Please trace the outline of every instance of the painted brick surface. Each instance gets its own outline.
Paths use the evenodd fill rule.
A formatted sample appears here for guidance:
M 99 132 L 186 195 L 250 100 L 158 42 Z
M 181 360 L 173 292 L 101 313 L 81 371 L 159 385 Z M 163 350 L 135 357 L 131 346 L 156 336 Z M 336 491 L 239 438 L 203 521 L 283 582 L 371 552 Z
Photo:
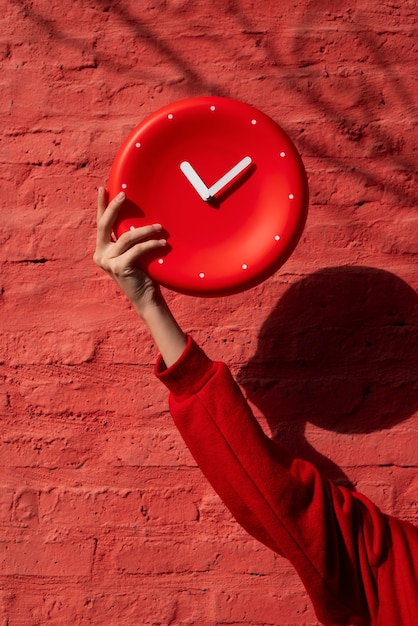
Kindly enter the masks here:
M 310 181 L 311 203 L 307 226 L 298 248 L 280 272 L 250 292 L 216 300 L 195 299 L 168 293 L 168 298 L 180 322 L 214 358 L 228 362 L 266 430 L 299 454 L 314 461 L 336 481 L 354 485 L 388 512 L 418 523 L 417 425 L 418 396 L 417 289 L 418 281 L 416 3 L 355 0 L 351 2 L 244 0 L 99 0 L 49 1 L 3 0 L 0 13 L 0 264 L 0 431 L 0 626 L 62 626 L 66 625 L 125 626 L 169 625 L 312 626 L 318 624 L 309 601 L 290 564 L 251 539 L 239 528 L 203 478 L 170 421 L 165 390 L 154 379 L 155 350 L 127 303 L 92 263 L 96 188 L 105 182 L 119 144 L 141 119 L 158 108 L 183 97 L 211 94 L 233 97 L 254 104 L 278 121 L 293 138 L 304 160 Z

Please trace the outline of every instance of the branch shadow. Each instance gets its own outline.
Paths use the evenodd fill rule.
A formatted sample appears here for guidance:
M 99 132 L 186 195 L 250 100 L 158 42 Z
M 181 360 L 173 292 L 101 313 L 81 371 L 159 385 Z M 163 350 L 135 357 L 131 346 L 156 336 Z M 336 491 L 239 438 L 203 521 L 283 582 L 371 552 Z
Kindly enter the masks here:
M 304 7 L 301 18 L 295 23 L 293 45 L 285 52 L 292 58 L 294 66 L 303 70 L 303 75 L 297 71 L 278 79 L 278 87 L 303 97 L 307 106 L 314 107 L 319 119 L 325 119 L 328 127 L 334 129 L 334 137 L 340 137 L 352 143 L 367 142 L 366 151 L 370 161 L 367 167 L 356 167 L 353 161 L 347 162 L 345 148 L 340 157 L 331 152 L 320 136 L 310 137 L 304 127 L 300 128 L 299 136 L 294 138 L 300 150 L 320 158 L 325 158 L 347 176 L 357 179 L 366 186 L 373 186 L 382 191 L 388 190 L 396 200 L 413 207 L 418 202 L 416 169 L 414 157 L 403 154 L 404 140 L 395 132 L 389 133 L 390 125 L 381 125 L 371 118 L 373 110 L 379 120 L 385 116 L 381 113 L 385 103 L 383 94 L 374 87 L 366 69 L 371 64 L 379 68 L 385 77 L 386 85 L 391 84 L 393 90 L 402 101 L 405 118 L 414 120 L 418 112 L 416 100 L 406 87 L 395 65 L 397 60 L 383 51 L 381 33 L 376 33 L 361 19 L 361 11 L 348 18 L 347 36 L 357 39 L 367 61 L 355 61 L 354 54 L 351 62 L 341 63 L 340 69 L 349 73 L 354 70 L 354 62 L 361 69 L 359 73 L 357 103 L 355 107 L 339 107 L 325 94 L 326 76 L 326 64 L 313 59 L 308 44 L 317 24 L 307 19 L 307 8 L 311 5 L 316 7 L 311 15 L 321 15 L 321 8 L 317 0 L 313 0 Z M 284 52 L 280 47 L 281 42 L 280 31 L 273 33 L 260 27 L 241 7 L 241 0 L 228 0 L 228 11 L 241 25 L 242 30 L 252 36 L 257 46 L 262 47 L 272 67 L 290 65 L 284 59 Z M 386 158 L 388 162 L 405 173 L 403 184 L 389 181 L 386 172 L 379 174 L 379 167 L 372 168 L 375 158 Z M 344 3 L 339 2 L 332 5 L 332 12 L 350 14 Z M 323 15 L 327 12 L 331 15 L 330 3 L 322 3 Z M 324 75 L 318 81 L 318 66 L 323 68 Z
M 207 81 L 166 41 L 156 33 L 143 21 L 125 6 L 123 2 L 115 2 L 111 4 L 108 0 L 96 0 L 96 4 L 99 10 L 105 13 L 111 12 L 119 17 L 133 35 L 155 49 L 162 58 L 167 59 L 184 75 L 185 85 L 191 94 L 205 92 L 211 95 L 224 96 L 230 95 L 228 90 L 224 90 L 219 83 L 212 83 Z M 144 80 L 144 71 L 135 71 L 131 64 L 121 62 L 110 55 L 95 49 L 94 40 L 83 40 L 79 37 L 73 37 L 58 26 L 56 22 L 34 8 L 33 3 L 26 0 L 11 0 L 15 5 L 19 6 L 24 16 L 29 18 L 51 38 L 79 50 L 91 49 L 92 62 L 91 67 L 96 69 L 101 65 L 105 66 L 115 73 L 124 75 L 131 80 L 135 78 Z M 148 72 L 146 77 L 151 79 L 152 73 Z
M 343 471 L 312 447 L 305 435 L 306 424 L 311 423 L 324 430 L 347 434 L 366 433 L 387 429 L 413 415 L 418 406 L 418 295 L 408 284 L 389 272 L 368 267 L 336 267 L 322 270 L 299 281 L 287 290 L 261 328 L 256 353 L 239 372 L 237 378 L 248 398 L 266 417 L 273 439 L 278 439 L 296 455 L 311 461 L 338 482 L 351 486 Z
M 404 140 L 389 125 L 369 124 L 375 114 L 374 122 L 383 118 L 384 97 L 369 80 L 367 67 L 378 67 L 402 103 L 405 117 L 412 120 L 417 114 L 416 101 L 395 66 L 398 60 L 383 49 L 381 33 L 374 32 L 360 9 L 350 10 L 339 0 L 330 7 L 329 3 L 314 0 L 296 5 L 293 18 L 293 44 L 288 48 L 282 40 L 282 28 L 289 31 L 289 24 L 279 3 L 266 30 L 262 13 L 248 10 L 241 0 L 229 0 L 223 4 L 215 0 L 213 7 L 216 28 L 224 17 L 230 29 L 224 35 L 225 45 L 234 45 L 228 34 L 233 22 L 237 27 L 236 32 L 245 36 L 248 43 L 262 50 L 270 72 L 268 79 L 275 83 L 282 94 L 294 95 L 316 111 L 317 119 L 325 119 L 335 136 L 354 143 L 363 142 L 368 161 L 362 157 L 361 164 L 347 161 L 347 145 L 341 151 L 341 157 L 323 141 L 319 132 L 311 134 L 301 127 L 298 136 L 293 138 L 300 151 L 325 159 L 350 179 L 355 179 L 365 187 L 376 187 L 380 193 L 389 192 L 398 202 L 413 206 L 418 202 L 416 170 L 413 159 L 404 148 Z M 97 11 L 116 14 L 132 36 L 155 50 L 162 59 L 169 60 L 184 78 L 183 89 L 188 96 L 203 93 L 230 97 L 229 74 L 213 82 L 205 81 L 205 60 L 200 58 L 193 64 L 165 38 L 149 25 L 123 1 L 96 0 Z M 326 73 L 326 59 L 314 59 L 308 44 L 309 36 L 316 31 L 320 32 L 325 19 L 333 20 L 339 19 L 339 29 L 330 30 L 356 39 L 364 58 L 356 59 L 353 52 L 349 62 L 341 62 L 340 69 L 348 71 L 355 65 L 362 68 L 358 82 L 358 101 L 355 107 L 339 106 L 326 93 L 326 77 L 322 76 L 318 79 L 318 67 Z M 22 9 L 23 16 L 30 18 L 51 38 L 76 48 L 91 50 L 91 67 L 96 69 L 101 65 L 126 76 L 127 80 L 144 81 L 144 68 L 140 71 L 94 48 L 92 42 L 69 34 L 47 15 L 42 14 L 29 0 L 11 0 Z M 389 180 L 388 171 L 389 164 L 401 171 L 404 179 Z M 243 80 L 251 78 L 252 69 L 242 66 Z M 294 67 L 297 71 L 283 74 L 279 70 L 284 67 Z M 384 172 L 380 166 L 382 157 L 387 167 Z M 152 67 L 145 77 L 152 81 Z

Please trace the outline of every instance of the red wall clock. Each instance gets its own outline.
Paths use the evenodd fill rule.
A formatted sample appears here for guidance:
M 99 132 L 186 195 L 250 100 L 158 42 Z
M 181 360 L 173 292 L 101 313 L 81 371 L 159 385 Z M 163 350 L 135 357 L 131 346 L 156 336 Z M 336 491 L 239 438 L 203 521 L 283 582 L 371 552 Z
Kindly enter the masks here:
M 116 237 L 130 229 L 151 223 L 161 223 L 167 232 L 169 245 L 164 256 L 147 258 L 145 270 L 159 283 L 178 292 L 203 296 L 232 294 L 249 288 L 263 281 L 280 267 L 294 250 L 305 224 L 308 204 L 308 184 L 303 164 L 295 147 L 285 132 L 269 117 L 250 105 L 227 98 L 217 97 L 197 97 L 179 101 L 157 111 L 137 126 L 119 149 L 110 173 L 109 192 L 111 198 L 124 189 L 127 199 L 115 228 Z

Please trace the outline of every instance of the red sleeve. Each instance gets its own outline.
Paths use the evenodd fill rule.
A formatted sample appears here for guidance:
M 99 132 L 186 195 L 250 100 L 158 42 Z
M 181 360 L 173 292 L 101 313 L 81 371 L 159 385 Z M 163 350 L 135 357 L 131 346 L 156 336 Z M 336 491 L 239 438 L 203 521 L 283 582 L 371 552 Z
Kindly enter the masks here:
M 200 468 L 236 519 L 249 533 L 292 563 L 310 595 L 318 617 L 325 624 L 345 624 L 364 626 L 370 623 L 370 615 L 377 611 L 375 572 L 384 556 L 385 536 L 385 518 L 375 506 L 364 497 L 328 482 L 310 463 L 296 459 L 266 436 L 251 411 L 225 364 L 212 362 L 190 337 L 185 352 L 174 366 L 166 370 L 161 360 L 157 363 L 156 374 L 170 389 L 170 409 L 175 423 Z

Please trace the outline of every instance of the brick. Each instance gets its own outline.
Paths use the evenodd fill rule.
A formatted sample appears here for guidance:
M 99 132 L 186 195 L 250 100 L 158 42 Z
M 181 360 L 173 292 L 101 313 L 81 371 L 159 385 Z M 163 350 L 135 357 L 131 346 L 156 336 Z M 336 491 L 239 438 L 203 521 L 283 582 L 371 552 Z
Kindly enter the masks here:
M 142 500 L 143 504 L 143 513 L 153 524 L 156 522 L 163 524 L 168 524 L 183 523 L 197 521 L 198 517 L 198 510 L 191 494 L 186 492 L 180 488 L 174 489 L 162 489 L 157 491 L 148 489 L 145 490 Z
M 98 489 L 88 489 L 84 488 L 74 489 L 57 488 L 40 494 L 40 515 L 44 524 L 77 527 L 84 528 L 102 526 L 137 526 L 145 523 L 141 492 L 137 491 L 119 490 L 106 488 Z
M 176 619 L 179 623 L 192 626 L 194 624 L 215 624 L 215 617 L 213 592 L 207 588 L 195 588 L 191 579 L 188 588 L 180 590 L 176 598 Z
M 408 470 L 404 471 L 400 483 L 402 486 L 401 492 L 399 493 L 394 506 L 393 514 L 397 515 L 397 516 L 406 514 L 407 519 L 412 523 L 416 520 L 418 511 L 418 498 L 417 479 L 416 472 L 408 468 Z
M 0 451 L 0 466 L 8 466 L 12 460 L 13 467 L 33 468 L 44 467 L 52 469 L 58 467 L 80 467 L 86 462 L 90 455 L 90 446 L 89 442 L 79 440 L 79 436 L 69 437 L 51 434 L 45 435 L 31 435 L 14 432 L 3 436 Z
M 22 364 L 26 365 L 37 364 L 51 365 L 59 363 L 65 365 L 78 365 L 92 360 L 94 356 L 96 345 L 90 333 L 71 330 L 61 332 L 42 329 L 42 332 L 22 333 L 14 333 L 5 337 L 8 347 L 8 361 L 11 366 Z
M 14 493 L 13 489 L 7 486 L 1 485 L 0 488 L 0 521 L 4 523 L 5 522 L 10 522 L 11 520 L 13 501 Z
M 2 575 L 9 576 L 68 577 L 73 577 L 77 579 L 87 576 L 91 573 L 95 544 L 93 539 L 79 538 L 56 539 L 47 535 L 33 533 L 30 539 L 2 540 L 0 547 L 0 556 Z
M 269 576 L 275 572 L 277 565 L 277 556 L 270 550 L 254 541 L 250 541 L 246 538 L 242 541 L 238 541 L 230 540 L 226 545 L 222 546 L 222 550 L 217 560 L 218 567 L 224 572 L 229 572 L 236 575 L 245 574 L 253 577 L 264 576 Z
M 119 467 L 140 467 L 144 466 L 157 467 L 161 465 L 175 467 L 180 465 L 195 466 L 195 463 L 187 449 L 182 445 L 179 435 L 173 428 L 166 430 L 162 428 L 156 431 L 152 429 L 144 430 L 140 429 L 128 430 L 124 432 L 117 432 L 108 437 L 109 445 L 104 452 L 103 458 L 110 466 Z
M 225 506 L 217 495 L 211 492 L 210 494 L 201 496 L 199 506 L 199 518 L 202 523 L 209 522 L 212 526 L 216 526 L 222 521 L 231 517 Z
M 42 590 L 35 584 L 31 585 L 27 577 L 23 585 L 16 585 L 13 592 L 0 594 L 0 615 L 11 622 L 46 624 L 58 626 L 64 622 L 75 623 L 80 620 L 89 620 L 98 626 L 118 626 L 118 624 L 155 624 L 156 615 L 162 624 L 169 624 L 176 612 L 178 596 L 158 589 L 146 588 L 118 587 L 119 581 L 114 581 L 104 593 L 102 588 L 95 593 L 84 578 L 81 592 L 76 594 L 70 594 L 63 589 L 63 580 L 57 579 L 59 584 L 51 584 Z M 203 615 L 196 611 L 195 615 Z
M 24 524 L 33 523 L 37 524 L 39 519 L 39 495 L 37 491 L 25 489 L 21 491 L 16 495 L 14 507 L 14 517 L 16 521 L 24 523 Z
M 113 555 L 113 563 L 117 570 L 131 574 L 145 574 L 149 575 L 169 573 L 177 574 L 189 572 L 204 572 L 216 566 L 218 557 L 218 549 L 216 545 L 202 540 L 191 540 L 186 543 L 179 541 L 171 541 L 167 539 L 163 542 L 159 541 L 135 540 L 127 540 L 125 544 L 116 549 Z
M 173 620 L 177 610 L 177 594 L 168 589 L 151 587 L 143 588 L 137 586 L 128 593 L 124 589 L 122 584 L 121 589 L 117 592 L 110 586 L 107 594 L 99 593 L 91 594 L 90 599 L 92 620 L 100 626 L 118 626 L 118 624 L 134 624 L 138 623 L 153 626 L 157 621 L 162 624 L 169 624 Z M 79 615 L 85 614 L 85 608 L 80 606 L 77 613 Z
M 253 584 L 244 590 L 219 591 L 216 598 L 216 618 L 218 622 L 231 623 L 259 624 L 261 615 L 263 624 L 296 624 L 302 619 L 302 623 L 314 626 L 318 623 L 309 607 L 309 600 L 298 590 L 292 590 L 292 583 L 284 573 L 281 581 L 276 581 L 276 587 L 270 584 L 267 588 L 263 577 L 253 579 Z M 281 608 L 286 606 L 284 615 Z M 262 610 L 259 604 L 262 597 Z

